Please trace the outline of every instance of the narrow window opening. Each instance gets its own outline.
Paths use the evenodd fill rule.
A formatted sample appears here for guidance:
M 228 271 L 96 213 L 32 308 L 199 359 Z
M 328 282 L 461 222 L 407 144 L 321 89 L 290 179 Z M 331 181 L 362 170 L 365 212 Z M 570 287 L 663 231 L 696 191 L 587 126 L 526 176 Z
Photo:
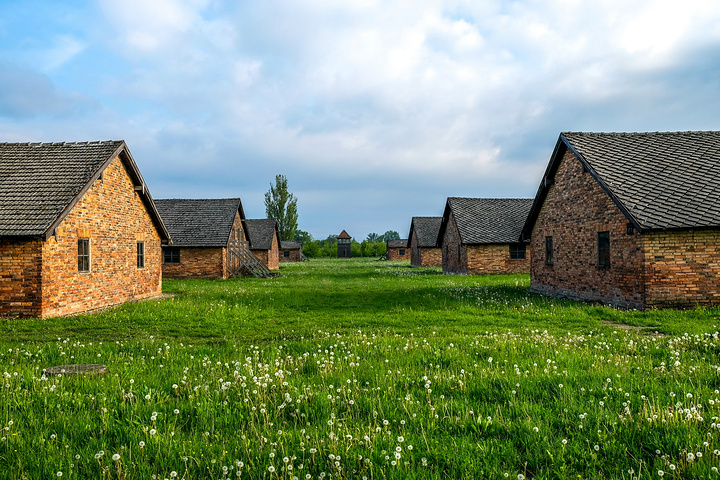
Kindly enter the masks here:
M 142 270 L 145 266 L 145 242 L 139 242 L 141 241 L 137 242 L 137 268 Z
M 90 272 L 90 252 L 89 239 L 78 239 L 78 272 Z
M 627 223 L 627 235 L 633 235 L 635 230 L 633 224 L 631 223 Z
M 605 267 L 610 266 L 610 242 L 609 231 L 605 231 L 603 232 L 598 232 L 598 266 Z
M 545 263 L 548 265 L 553 265 L 554 263 L 553 240 L 553 236 L 545 236 Z

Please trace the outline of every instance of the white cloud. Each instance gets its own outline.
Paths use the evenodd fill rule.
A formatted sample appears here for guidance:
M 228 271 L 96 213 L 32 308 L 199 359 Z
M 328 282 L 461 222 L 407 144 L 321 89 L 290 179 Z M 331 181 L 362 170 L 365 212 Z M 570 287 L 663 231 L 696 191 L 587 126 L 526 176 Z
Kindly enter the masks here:
M 325 183 L 367 182 L 391 189 L 393 184 L 379 183 L 381 178 L 401 178 L 408 186 L 401 197 L 411 203 L 421 201 L 410 192 L 422 189 L 424 198 L 455 194 L 532 195 L 560 130 L 657 130 L 659 124 L 679 130 L 691 125 L 720 129 L 720 121 L 703 110 L 717 111 L 720 85 L 716 47 L 720 41 L 720 11 L 711 1 L 569 0 L 443 0 L 356 0 L 339 2 L 324 0 L 225 2 L 218 0 L 98 0 L 102 18 L 87 18 L 92 34 L 60 29 L 42 43 L 47 80 L 35 78 L 39 90 L 54 92 L 49 99 L 93 96 L 53 84 L 54 76 L 69 85 L 71 63 L 78 71 L 77 86 L 87 82 L 106 112 L 113 106 L 123 114 L 108 123 L 121 132 L 111 137 L 134 138 L 138 146 L 129 145 L 135 156 L 148 155 L 151 173 L 169 162 L 183 168 L 194 193 L 233 188 L 214 179 L 232 174 L 243 179 L 238 187 L 252 192 L 252 175 L 267 183 L 276 172 L 314 180 L 316 190 L 330 190 Z M 28 100 L 20 103 L 0 95 L 18 118 L 30 111 L 42 116 L 46 110 Z M 107 131 L 94 113 L 72 131 Z M 103 67 L 81 63 L 91 49 L 110 58 Z

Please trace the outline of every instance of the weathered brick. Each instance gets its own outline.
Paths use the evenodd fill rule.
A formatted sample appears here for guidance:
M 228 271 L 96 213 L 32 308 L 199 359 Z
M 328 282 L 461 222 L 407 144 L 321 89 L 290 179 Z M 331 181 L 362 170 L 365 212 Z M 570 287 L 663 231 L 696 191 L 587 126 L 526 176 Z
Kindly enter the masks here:
M 628 220 L 594 178 L 585 170 L 572 152 L 568 151 L 562 159 L 538 216 L 532 232 L 531 249 L 534 253 L 531 263 L 531 290 L 544 294 L 605 303 L 625 308 L 670 307 L 700 305 L 717 305 L 720 273 L 720 232 L 716 230 L 689 231 L 628 232 Z M 610 232 L 610 266 L 598 266 L 597 234 L 604 231 Z M 554 263 L 548 266 L 545 261 L 545 239 L 548 235 L 553 237 Z
M 103 176 L 95 182 L 59 225 L 54 236 L 45 241 L 41 239 L 0 239 L 0 257 L 11 258 L 11 271 L 17 271 L 11 282 L 0 286 L 0 316 L 38 316 L 43 317 L 70 314 L 161 294 L 161 244 L 160 236 L 121 160 L 116 157 L 105 170 Z M 90 239 L 91 269 L 86 273 L 78 273 L 78 231 Z M 137 240 L 145 241 L 145 268 L 137 269 Z

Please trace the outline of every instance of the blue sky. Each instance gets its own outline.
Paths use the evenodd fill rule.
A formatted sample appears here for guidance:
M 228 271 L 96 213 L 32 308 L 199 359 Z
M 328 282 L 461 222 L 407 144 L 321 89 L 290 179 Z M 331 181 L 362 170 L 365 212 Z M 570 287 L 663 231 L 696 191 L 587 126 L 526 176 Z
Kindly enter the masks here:
M 345 229 L 358 240 L 393 229 L 406 237 L 412 216 L 441 215 L 446 197 L 533 197 L 560 131 L 655 131 L 720 130 L 720 4 L 713 0 L 521 0 L 510 2 L 495 0 L 303 0 L 281 1 L 149 0 L 98 1 L 6 0 L 0 3 L 0 142 L 126 140 L 154 198 L 241 197 L 248 218 L 264 218 L 263 196 L 276 174 L 284 174 L 298 200 L 300 228 L 321 239 Z

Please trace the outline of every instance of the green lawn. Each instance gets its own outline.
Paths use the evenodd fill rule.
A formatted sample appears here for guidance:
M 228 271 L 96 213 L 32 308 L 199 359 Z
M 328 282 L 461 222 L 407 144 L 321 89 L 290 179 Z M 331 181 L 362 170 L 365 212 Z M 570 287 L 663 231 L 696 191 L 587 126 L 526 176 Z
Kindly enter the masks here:
M 95 478 L 161 479 L 182 478 L 398 478 L 717 478 L 720 464 L 720 367 L 719 310 L 629 312 L 530 295 L 528 276 L 443 276 L 438 269 L 410 269 L 408 263 L 351 259 L 282 264 L 281 278 L 216 281 L 165 281 L 164 290 L 173 297 L 136 303 L 88 315 L 49 319 L 0 319 L 0 479 Z M 68 363 L 104 363 L 111 373 L 97 377 L 41 377 L 42 368 Z

